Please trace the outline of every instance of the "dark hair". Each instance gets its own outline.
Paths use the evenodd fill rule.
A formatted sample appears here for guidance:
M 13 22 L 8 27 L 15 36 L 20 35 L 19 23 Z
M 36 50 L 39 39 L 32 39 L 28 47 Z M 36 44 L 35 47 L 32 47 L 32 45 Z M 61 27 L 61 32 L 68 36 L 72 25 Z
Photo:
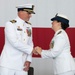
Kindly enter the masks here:
M 61 25 L 62 29 L 66 30 L 66 29 L 70 26 L 66 24 L 62 22 L 61 22 Z
M 69 25 L 62 22 L 61 22 L 61 26 L 63 30 L 66 30 L 69 26 Z M 61 21 L 58 21 L 56 22 L 60 22 Z

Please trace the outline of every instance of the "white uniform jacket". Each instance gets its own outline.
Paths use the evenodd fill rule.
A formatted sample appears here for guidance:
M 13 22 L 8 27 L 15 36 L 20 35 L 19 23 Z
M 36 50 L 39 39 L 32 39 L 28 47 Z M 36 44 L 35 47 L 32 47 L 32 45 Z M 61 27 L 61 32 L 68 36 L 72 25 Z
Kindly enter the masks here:
M 50 48 L 51 47 L 49 50 L 43 50 L 41 54 L 42 58 L 53 58 L 54 60 L 54 73 L 57 74 L 69 71 L 75 70 L 75 64 L 72 56 L 70 50 L 70 44 L 69 39 L 65 31 L 61 29 L 57 31 L 54 36 L 51 42 Z
M 33 49 L 32 34 L 31 30 L 32 31 L 31 25 L 28 24 L 18 17 L 16 19 L 6 23 L 5 28 L 5 44 L 1 54 L 1 57 L 0 66 L 10 68 L 10 69 L 23 70 L 24 66 L 24 62 L 26 61 L 30 61 L 31 63 L 32 59 L 31 53 Z

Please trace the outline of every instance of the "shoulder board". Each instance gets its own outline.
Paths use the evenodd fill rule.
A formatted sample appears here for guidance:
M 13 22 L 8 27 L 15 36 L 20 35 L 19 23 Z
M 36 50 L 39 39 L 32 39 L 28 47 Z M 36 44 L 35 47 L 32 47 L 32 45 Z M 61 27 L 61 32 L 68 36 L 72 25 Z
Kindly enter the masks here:
M 25 22 L 30 25 L 31 25 L 31 23 L 26 21 Z
M 63 31 L 61 31 L 57 33 L 57 35 L 61 33 Z
M 18 21 L 14 20 L 9 21 L 12 23 L 16 23 Z

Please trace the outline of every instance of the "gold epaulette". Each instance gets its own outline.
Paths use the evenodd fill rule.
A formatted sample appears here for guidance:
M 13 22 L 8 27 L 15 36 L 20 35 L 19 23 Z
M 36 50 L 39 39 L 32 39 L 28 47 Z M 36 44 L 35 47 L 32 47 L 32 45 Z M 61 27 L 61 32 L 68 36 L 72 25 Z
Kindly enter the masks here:
M 57 33 L 57 35 L 61 33 L 63 31 L 61 31 Z
M 9 21 L 12 23 L 16 23 L 18 21 L 14 20 Z
M 31 25 L 31 23 L 26 21 L 25 22 L 30 25 Z

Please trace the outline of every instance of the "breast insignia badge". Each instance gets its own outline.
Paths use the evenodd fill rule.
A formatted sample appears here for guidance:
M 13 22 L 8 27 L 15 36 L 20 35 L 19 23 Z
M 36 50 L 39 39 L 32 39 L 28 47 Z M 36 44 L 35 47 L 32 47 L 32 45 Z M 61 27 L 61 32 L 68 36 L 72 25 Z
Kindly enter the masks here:
M 50 48 L 53 48 L 54 46 L 54 42 L 53 40 L 50 44 Z
M 27 28 L 27 33 L 30 38 L 31 35 L 31 30 L 28 26 Z
M 19 25 L 17 28 L 18 31 L 22 31 L 22 30 Z

